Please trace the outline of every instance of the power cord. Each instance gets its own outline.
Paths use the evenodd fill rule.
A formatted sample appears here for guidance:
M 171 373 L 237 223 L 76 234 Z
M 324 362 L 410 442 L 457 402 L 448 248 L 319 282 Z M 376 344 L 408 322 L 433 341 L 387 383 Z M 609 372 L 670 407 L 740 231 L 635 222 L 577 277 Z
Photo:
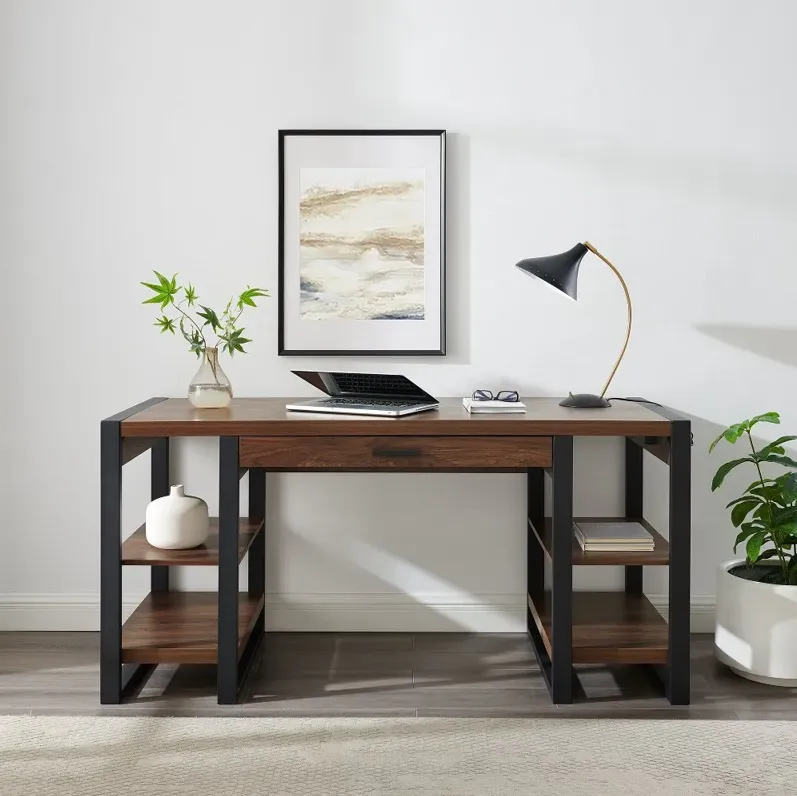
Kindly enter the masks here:
M 612 397 L 607 399 L 609 402 L 617 400 L 619 401 L 623 401 L 649 404 L 655 406 L 662 406 L 661 404 L 641 398 L 633 397 Z

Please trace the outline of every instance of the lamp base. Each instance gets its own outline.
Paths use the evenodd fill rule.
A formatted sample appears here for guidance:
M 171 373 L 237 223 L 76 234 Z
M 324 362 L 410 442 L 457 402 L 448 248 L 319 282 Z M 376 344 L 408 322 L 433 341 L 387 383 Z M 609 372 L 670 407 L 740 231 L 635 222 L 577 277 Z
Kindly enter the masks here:
M 609 408 L 611 405 L 609 401 L 604 398 L 597 395 L 589 394 L 571 394 L 559 403 L 560 406 L 574 408 Z

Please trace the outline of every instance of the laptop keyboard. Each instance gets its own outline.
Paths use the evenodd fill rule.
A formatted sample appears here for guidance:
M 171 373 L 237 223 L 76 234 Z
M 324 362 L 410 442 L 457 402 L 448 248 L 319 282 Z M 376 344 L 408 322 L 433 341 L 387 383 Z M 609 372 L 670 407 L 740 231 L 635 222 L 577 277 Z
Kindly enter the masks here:
M 334 398 L 322 399 L 317 403 L 330 406 L 379 406 L 389 408 L 398 408 L 415 405 L 420 402 L 410 400 L 386 399 L 365 397 L 361 398 Z

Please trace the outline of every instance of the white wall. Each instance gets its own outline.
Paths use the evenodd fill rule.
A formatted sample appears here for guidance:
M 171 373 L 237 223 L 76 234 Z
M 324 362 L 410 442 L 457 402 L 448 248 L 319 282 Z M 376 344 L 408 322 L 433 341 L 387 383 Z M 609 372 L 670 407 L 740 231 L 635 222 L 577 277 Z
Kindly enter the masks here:
M 158 337 L 138 284 L 151 268 L 181 272 L 216 302 L 247 283 L 276 288 L 276 129 L 283 127 L 445 127 L 449 132 L 449 355 L 444 359 L 294 360 L 276 357 L 276 300 L 247 318 L 252 353 L 225 366 L 239 395 L 309 394 L 288 371 L 294 366 L 400 369 L 437 395 L 461 395 L 477 386 L 514 387 L 535 395 L 598 389 L 622 339 L 624 316 L 620 287 L 594 257 L 583 263 L 579 305 L 568 305 L 520 276 L 512 266 L 521 257 L 558 252 L 587 237 L 614 259 L 626 275 L 638 318 L 628 355 L 611 392 L 645 396 L 679 408 L 694 417 L 694 602 L 698 609 L 713 602 L 715 565 L 728 555 L 731 535 L 719 497 L 709 495 L 707 445 L 718 426 L 759 411 L 779 409 L 792 432 L 797 426 L 794 404 L 797 327 L 792 319 L 797 162 L 793 92 L 797 6 L 788 0 L 618 0 L 506 1 L 458 0 L 282 0 L 0 0 L 0 239 L 4 299 L 11 303 L 3 341 L 9 406 L 3 412 L 3 483 L 0 627 L 95 627 L 98 586 L 98 425 L 101 418 L 155 394 L 182 395 L 196 365 L 177 340 Z M 524 484 L 521 475 L 283 475 L 270 477 L 268 568 L 273 626 L 508 629 L 523 624 Z M 594 513 L 619 511 L 621 450 L 614 440 L 579 441 L 576 511 Z M 215 448 L 208 440 L 185 444 L 177 457 L 181 480 L 215 504 Z M 126 529 L 137 526 L 147 500 L 146 458 L 132 465 L 126 488 Z M 647 490 L 653 519 L 663 522 L 665 472 L 654 461 Z M 611 587 L 619 574 L 589 572 L 580 581 Z M 145 588 L 144 572 L 125 578 L 131 599 Z M 181 582 L 211 588 L 211 572 L 192 573 Z M 659 571 L 645 583 L 653 595 L 666 591 Z

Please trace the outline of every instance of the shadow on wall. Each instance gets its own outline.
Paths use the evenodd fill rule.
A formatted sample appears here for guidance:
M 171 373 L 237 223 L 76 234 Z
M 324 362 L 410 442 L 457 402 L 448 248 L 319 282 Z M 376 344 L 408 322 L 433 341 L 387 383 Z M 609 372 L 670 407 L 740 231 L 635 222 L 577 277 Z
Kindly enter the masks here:
M 295 527 L 289 527 L 294 547 L 302 550 L 306 560 L 315 559 L 321 565 L 360 569 L 389 590 L 376 593 L 351 595 L 342 594 L 312 595 L 308 601 L 299 595 L 271 598 L 271 615 L 279 630 L 284 627 L 314 632 L 333 631 L 344 632 L 350 629 L 352 620 L 347 612 L 357 612 L 356 626 L 359 632 L 409 632 L 432 629 L 436 632 L 486 632 L 512 633 L 523 632 L 525 619 L 522 599 L 502 604 L 493 594 L 486 603 L 485 596 L 473 594 L 408 559 L 364 539 L 310 538 Z M 405 584 L 409 582 L 424 584 L 420 591 L 407 592 Z M 421 619 L 418 609 L 422 609 L 426 617 Z
M 733 347 L 788 365 L 797 365 L 797 329 L 782 327 L 766 327 L 731 324 L 699 324 L 694 327 L 702 333 Z
M 462 551 L 455 547 L 461 532 L 456 524 L 433 528 L 433 532 L 451 541 L 450 573 L 419 550 L 419 560 L 414 562 L 398 542 L 392 525 L 385 526 L 385 512 L 391 512 L 379 495 L 360 495 L 353 509 L 357 524 L 367 531 L 353 535 L 332 532 L 315 533 L 317 529 L 286 518 L 284 475 L 277 473 L 268 475 L 267 528 L 281 530 L 270 535 L 267 544 L 267 619 L 272 630 L 347 632 L 352 631 L 413 632 L 423 630 L 438 632 L 522 632 L 525 627 L 525 603 L 522 595 L 476 593 L 457 583 L 457 560 Z M 296 556 L 313 572 L 323 572 L 331 567 L 342 590 L 330 590 L 328 585 L 294 594 L 286 587 L 281 566 L 288 555 Z M 413 506 L 401 514 L 410 523 L 425 512 L 423 497 L 415 494 Z M 363 584 L 363 572 L 371 584 L 369 593 L 345 587 L 350 576 L 352 583 Z M 430 488 L 439 476 L 424 473 L 423 479 L 431 479 Z M 326 506 L 326 511 L 338 511 L 340 504 Z

